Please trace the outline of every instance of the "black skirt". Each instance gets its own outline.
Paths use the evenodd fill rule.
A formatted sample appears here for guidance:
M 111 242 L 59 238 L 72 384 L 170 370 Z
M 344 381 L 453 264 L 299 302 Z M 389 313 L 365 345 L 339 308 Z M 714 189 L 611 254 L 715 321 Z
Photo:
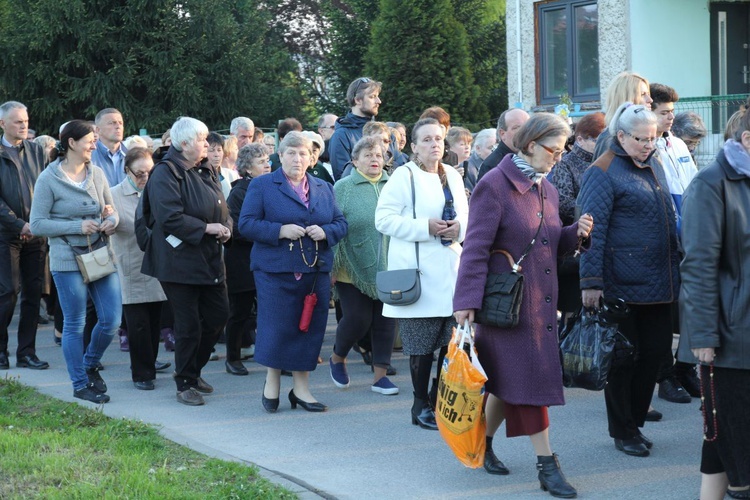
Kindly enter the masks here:
M 707 421 L 707 434 L 709 438 L 716 436 L 716 441 L 704 441 L 701 464 L 701 472 L 707 474 L 726 472 L 730 486 L 740 487 L 750 485 L 750 390 L 750 370 L 745 370 L 714 367 L 713 388 L 712 392 L 708 366 L 701 366 L 701 377 L 705 398 L 705 413 Z M 716 425 L 714 426 L 713 412 L 716 408 Z

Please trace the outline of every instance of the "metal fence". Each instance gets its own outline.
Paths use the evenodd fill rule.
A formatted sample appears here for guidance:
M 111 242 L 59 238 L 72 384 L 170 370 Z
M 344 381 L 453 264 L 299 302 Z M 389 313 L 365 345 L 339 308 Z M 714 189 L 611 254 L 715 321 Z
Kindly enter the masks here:
M 695 157 L 699 168 L 707 165 L 712 162 L 723 145 L 725 129 L 728 119 L 746 103 L 750 94 L 737 94 L 733 95 L 723 95 L 681 98 L 675 105 L 675 113 L 687 111 L 695 112 L 703 118 L 708 134 L 701 142 L 695 152 Z

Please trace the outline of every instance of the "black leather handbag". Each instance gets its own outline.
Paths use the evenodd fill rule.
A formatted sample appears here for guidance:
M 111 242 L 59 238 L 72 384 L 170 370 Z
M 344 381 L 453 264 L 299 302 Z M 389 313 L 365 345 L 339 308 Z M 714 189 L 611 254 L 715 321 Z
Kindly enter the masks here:
M 524 283 L 523 275 L 519 273 L 520 267 L 513 271 L 500 273 L 492 273 L 488 275 L 483 298 L 482 308 L 475 313 L 475 322 L 484 325 L 505 328 L 512 328 L 518 324 L 523 293 Z M 506 251 L 502 250 L 497 252 L 508 255 Z M 508 258 L 512 263 L 512 258 Z
M 407 269 L 380 271 L 376 274 L 376 287 L 378 299 L 385 304 L 397 306 L 403 306 L 415 303 L 419 298 L 421 294 L 421 286 L 419 264 L 419 242 L 415 242 L 416 261 L 417 265 L 416 269 Z M 413 218 L 416 219 L 415 196 L 415 188 L 413 174 L 410 168 L 406 167 L 410 174 L 413 211 Z M 382 244 L 378 252 L 378 262 L 377 267 L 379 268 L 380 257 L 382 250 Z
M 523 294 L 524 282 L 520 264 L 530 251 L 534 244 L 541 230 L 544 219 L 544 198 L 540 188 L 540 197 L 542 206 L 539 226 L 533 238 L 516 263 L 510 253 L 504 250 L 491 250 L 490 255 L 498 253 L 505 255 L 511 266 L 511 271 L 500 273 L 492 273 L 488 274 L 483 297 L 482 308 L 475 313 L 475 322 L 483 325 L 504 328 L 512 328 L 518 325 Z

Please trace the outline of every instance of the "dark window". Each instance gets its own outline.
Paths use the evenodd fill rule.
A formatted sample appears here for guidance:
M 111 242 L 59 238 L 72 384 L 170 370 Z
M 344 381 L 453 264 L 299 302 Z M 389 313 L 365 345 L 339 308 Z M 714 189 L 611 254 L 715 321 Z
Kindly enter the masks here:
M 539 83 L 540 103 L 558 103 L 561 95 L 566 93 L 576 102 L 599 100 L 598 21 L 597 1 L 587 0 L 558 0 L 537 4 L 537 22 L 539 64 Z

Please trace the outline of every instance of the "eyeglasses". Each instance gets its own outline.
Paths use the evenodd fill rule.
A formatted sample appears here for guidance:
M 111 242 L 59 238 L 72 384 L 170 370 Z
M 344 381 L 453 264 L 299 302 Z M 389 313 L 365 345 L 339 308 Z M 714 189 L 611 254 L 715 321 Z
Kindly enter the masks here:
M 656 143 L 657 138 L 640 138 L 628 132 L 624 133 L 632 138 L 642 146 L 646 146 L 650 144 L 652 145 Z
M 543 144 L 539 143 L 535 143 L 537 144 L 545 150 L 552 155 L 553 160 L 556 160 L 561 158 L 561 157 L 564 152 L 563 150 L 555 150 L 548 147 Z
M 701 142 L 701 139 L 684 139 L 683 141 L 688 148 L 688 149 L 692 151 L 692 150 L 696 149 Z
M 366 84 L 370 83 L 371 80 L 367 77 L 362 77 L 360 78 L 359 78 L 353 92 L 353 97 L 356 98 L 359 90 L 362 84 Z
M 331 130 L 335 129 L 335 125 L 330 125 L 332 126 L 323 126 L 317 127 L 320 129 L 331 129 Z
M 136 172 L 129 168 L 127 169 L 139 180 L 147 179 L 149 177 L 150 173 L 151 172 Z

